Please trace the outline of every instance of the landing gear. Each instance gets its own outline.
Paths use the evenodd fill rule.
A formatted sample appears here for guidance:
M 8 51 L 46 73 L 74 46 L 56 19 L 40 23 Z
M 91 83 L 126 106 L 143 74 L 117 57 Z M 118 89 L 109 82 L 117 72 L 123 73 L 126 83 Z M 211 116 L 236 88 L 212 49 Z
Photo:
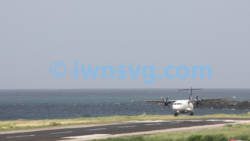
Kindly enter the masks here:
M 195 115 L 194 114 L 194 112 L 192 111 L 174 111 L 174 116 L 176 117 L 180 115 L 181 114 L 189 114 L 191 116 Z

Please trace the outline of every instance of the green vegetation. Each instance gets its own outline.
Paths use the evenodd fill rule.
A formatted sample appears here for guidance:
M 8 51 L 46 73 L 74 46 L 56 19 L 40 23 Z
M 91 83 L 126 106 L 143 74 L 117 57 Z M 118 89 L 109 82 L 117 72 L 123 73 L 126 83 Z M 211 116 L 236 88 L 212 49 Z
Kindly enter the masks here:
M 143 114 L 145 115 L 129 116 L 118 116 L 98 117 L 88 117 L 69 119 L 55 119 L 35 120 L 16 120 L 4 121 L 0 121 L 0 131 L 4 131 L 21 130 L 39 128 L 52 127 L 56 127 L 72 125 L 84 125 L 101 124 L 105 124 L 116 123 L 132 121 L 137 121 L 158 120 L 170 120 L 191 119 L 198 119 L 219 118 L 225 118 L 250 119 L 250 113 L 245 114 L 236 115 L 228 114 L 218 114 L 202 116 L 183 116 L 175 117 L 171 115 L 149 115 Z
M 250 141 L 250 124 L 245 124 L 247 125 L 229 125 L 222 127 L 214 129 L 204 129 L 200 131 L 195 130 L 187 131 L 173 132 L 161 133 L 152 135 L 136 136 L 125 137 L 115 138 L 100 140 L 98 141 L 227 141 L 230 139 L 238 139 L 246 141 Z

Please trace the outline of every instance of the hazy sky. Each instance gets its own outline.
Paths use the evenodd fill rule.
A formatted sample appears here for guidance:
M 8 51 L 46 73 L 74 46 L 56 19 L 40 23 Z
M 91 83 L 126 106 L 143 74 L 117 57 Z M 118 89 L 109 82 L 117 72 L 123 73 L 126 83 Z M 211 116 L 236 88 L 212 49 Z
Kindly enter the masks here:
M 220 88 L 250 88 L 250 0 L 245 0 L 149 0 L 126 0 L 122 1 L 114 0 L 102 0 L 98 1 L 92 0 L 87 1 L 77 0 L 0 0 L 0 89 L 45 88 L 176 88 L 189 87 Z M 153 85 L 146 85 L 140 80 L 94 80 L 90 81 L 84 80 L 65 79 L 59 80 L 52 77 L 48 70 L 50 63 L 56 60 L 63 60 L 70 65 L 75 60 L 79 60 L 82 64 L 105 65 L 134 64 L 166 66 L 170 64 L 175 65 L 210 65 L 213 69 L 213 77 L 209 80 L 162 80 L 158 81 Z

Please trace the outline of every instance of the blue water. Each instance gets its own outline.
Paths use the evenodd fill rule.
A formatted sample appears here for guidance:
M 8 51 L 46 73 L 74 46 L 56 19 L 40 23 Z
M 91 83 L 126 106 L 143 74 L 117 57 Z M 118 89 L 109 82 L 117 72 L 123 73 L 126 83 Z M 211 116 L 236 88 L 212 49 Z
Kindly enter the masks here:
M 173 114 L 171 109 L 162 106 L 145 103 L 144 100 L 158 99 L 161 97 L 166 97 L 168 96 L 173 99 L 184 99 L 188 97 L 188 92 L 179 92 L 174 89 L 129 89 L 131 90 L 118 89 L 109 90 L 101 89 L 97 90 L 0 90 L 0 120 L 15 119 L 47 119 L 60 118 L 85 117 L 116 115 L 128 115 L 151 114 Z M 234 98 L 238 100 L 250 100 L 250 89 L 205 89 L 194 94 L 204 98 Z M 196 109 L 195 114 L 201 115 L 215 113 L 245 113 L 249 111 L 248 109 L 239 110 L 225 109 L 200 109 Z

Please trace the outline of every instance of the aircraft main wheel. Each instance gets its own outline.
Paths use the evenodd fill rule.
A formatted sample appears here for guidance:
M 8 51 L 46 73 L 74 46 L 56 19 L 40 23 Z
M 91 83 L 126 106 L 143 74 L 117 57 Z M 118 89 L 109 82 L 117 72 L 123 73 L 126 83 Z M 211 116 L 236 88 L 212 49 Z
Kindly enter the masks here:
M 174 116 L 178 116 L 178 115 L 177 111 L 175 114 L 174 112 Z
M 191 112 L 190 115 L 193 116 L 194 114 L 194 112 Z

